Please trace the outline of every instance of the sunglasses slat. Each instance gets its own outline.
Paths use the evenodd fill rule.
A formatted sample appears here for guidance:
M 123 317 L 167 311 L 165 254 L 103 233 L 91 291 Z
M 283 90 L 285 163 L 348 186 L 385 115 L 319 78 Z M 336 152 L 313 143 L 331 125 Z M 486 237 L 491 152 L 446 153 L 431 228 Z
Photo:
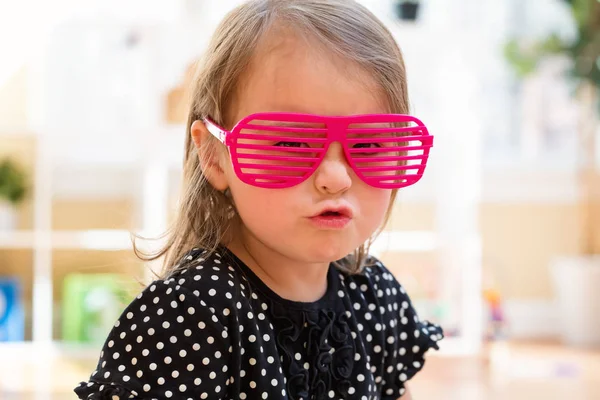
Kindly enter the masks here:
M 245 124 L 239 128 L 242 130 L 257 130 L 277 132 L 284 132 L 314 134 L 327 135 L 327 128 L 316 128 L 296 127 L 273 125 L 261 125 L 249 124 Z
M 248 159 L 270 161 L 289 161 L 289 156 L 282 156 L 261 154 L 247 153 L 238 153 L 238 158 L 244 159 Z M 318 161 L 320 157 L 304 157 L 294 156 L 293 161 L 299 163 L 303 162 L 308 163 L 314 163 Z
M 359 167 L 358 169 L 362 172 L 370 172 L 397 171 L 416 170 L 422 167 L 421 165 L 399 165 L 397 166 L 388 166 L 366 167 Z
M 238 140 L 243 139 L 259 140 L 268 141 L 277 141 L 296 142 L 317 143 L 321 143 L 323 144 L 327 142 L 327 138 L 290 137 L 271 135 L 251 134 L 243 133 L 239 135 Z
M 373 142 L 379 143 L 402 142 L 407 142 L 416 141 L 420 142 L 424 145 L 427 145 L 424 143 L 423 136 L 408 136 L 386 137 L 378 137 L 372 136 L 374 137 L 347 138 L 346 141 L 347 143 L 351 144 Z
M 419 180 L 423 175 L 421 174 L 414 174 L 412 175 L 402 175 L 396 178 L 388 176 L 376 177 L 367 177 L 368 182 L 369 181 L 374 181 L 380 183 L 382 183 L 388 181 L 396 181 L 400 180 L 408 182 L 415 182 Z
M 374 157 L 353 157 L 352 160 L 357 163 L 366 162 L 370 163 L 371 162 L 377 162 L 400 161 L 423 160 L 428 160 L 428 155 L 422 154 L 423 155 L 400 156 Z
M 278 175 L 256 174 L 252 173 L 248 173 L 243 175 L 247 176 L 245 177 L 256 179 L 260 179 L 265 180 L 263 179 L 278 180 L 290 181 L 295 180 L 303 180 L 305 176 Z
M 348 128 L 347 130 L 348 134 L 362 134 L 383 133 L 402 133 L 419 131 L 423 133 L 414 137 L 422 137 L 426 129 L 425 127 L 412 126 L 414 127 L 402 127 L 380 128 L 375 127 L 371 128 Z
M 386 152 L 384 153 L 393 152 L 401 152 L 419 150 L 424 150 L 432 147 L 432 145 L 424 145 L 420 146 L 399 146 L 376 148 L 349 148 L 349 152 L 353 154 L 356 153 L 369 153 Z
M 304 148 L 288 147 L 286 148 L 278 146 L 273 146 L 253 144 L 243 143 L 244 144 L 237 143 L 237 149 L 261 150 L 279 152 L 288 152 L 311 153 L 322 153 L 325 148 Z

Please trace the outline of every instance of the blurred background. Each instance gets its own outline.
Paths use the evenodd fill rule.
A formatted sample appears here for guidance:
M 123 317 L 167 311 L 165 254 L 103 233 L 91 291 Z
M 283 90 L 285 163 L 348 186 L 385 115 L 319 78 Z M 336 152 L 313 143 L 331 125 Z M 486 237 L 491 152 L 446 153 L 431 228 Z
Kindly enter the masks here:
M 393 217 L 373 249 L 407 288 L 421 316 L 444 325 L 447 336 L 440 351 L 428 357 L 428 367 L 412 381 L 414 399 L 600 399 L 600 100 L 600 3 L 596 0 L 361 0 L 390 28 L 405 56 L 413 114 L 425 122 L 436 139 L 429 168 L 422 182 L 400 193 Z M 173 215 L 179 193 L 186 114 L 186 92 L 193 63 L 200 59 L 211 34 L 225 13 L 242 1 L 174 0 L 25 0 L 0 3 L 0 399 L 74 399 L 71 390 L 93 371 L 104 338 L 124 307 L 151 277 L 155 265 L 138 262 L 132 251 L 130 231 L 156 238 L 166 229 Z

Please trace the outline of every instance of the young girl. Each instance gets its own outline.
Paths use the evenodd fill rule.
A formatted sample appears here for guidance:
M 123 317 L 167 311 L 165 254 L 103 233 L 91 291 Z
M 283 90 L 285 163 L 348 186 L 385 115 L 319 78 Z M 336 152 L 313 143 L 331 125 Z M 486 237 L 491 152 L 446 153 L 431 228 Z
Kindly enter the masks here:
M 184 171 L 185 191 L 169 243 L 156 257 L 166 256 L 164 273 L 129 305 L 111 331 L 90 380 L 74 389 L 80 399 L 387 399 L 410 398 L 405 383 L 423 367 L 425 352 L 444 336 L 440 327 L 419 319 L 405 290 L 379 261 L 368 256 L 368 245 L 387 220 L 398 190 L 420 180 L 433 139 L 419 120 L 408 115 L 407 84 L 402 56 L 390 33 L 367 9 L 352 0 L 253 0 L 232 11 L 217 29 L 203 64 L 197 73 L 189 117 Z

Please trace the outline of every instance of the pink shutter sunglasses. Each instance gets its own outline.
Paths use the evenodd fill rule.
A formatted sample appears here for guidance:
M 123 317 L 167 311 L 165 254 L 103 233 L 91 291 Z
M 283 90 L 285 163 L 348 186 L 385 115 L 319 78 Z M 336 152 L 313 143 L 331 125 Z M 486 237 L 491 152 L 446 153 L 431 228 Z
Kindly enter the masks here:
M 420 180 L 423 175 L 433 142 L 433 137 L 421 121 L 409 115 L 391 114 L 382 114 L 347 116 L 325 116 L 290 113 L 258 113 L 250 115 L 239 121 L 231 131 L 227 131 L 207 118 L 203 119 L 208 131 L 228 147 L 234 169 L 239 179 L 250 185 L 265 188 L 288 188 L 299 184 L 309 178 L 321 163 L 331 143 L 338 142 L 342 145 L 346 160 L 358 177 L 375 188 L 394 189 L 410 186 Z

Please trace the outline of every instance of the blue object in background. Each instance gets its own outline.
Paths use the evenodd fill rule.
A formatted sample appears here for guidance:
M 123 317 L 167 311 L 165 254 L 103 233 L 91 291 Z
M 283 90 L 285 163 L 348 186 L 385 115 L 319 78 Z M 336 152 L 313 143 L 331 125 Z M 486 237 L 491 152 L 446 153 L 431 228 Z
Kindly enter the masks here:
M 24 341 L 24 318 L 23 305 L 21 299 L 21 286 L 19 281 L 15 278 L 4 278 L 0 277 L 0 342 Z

